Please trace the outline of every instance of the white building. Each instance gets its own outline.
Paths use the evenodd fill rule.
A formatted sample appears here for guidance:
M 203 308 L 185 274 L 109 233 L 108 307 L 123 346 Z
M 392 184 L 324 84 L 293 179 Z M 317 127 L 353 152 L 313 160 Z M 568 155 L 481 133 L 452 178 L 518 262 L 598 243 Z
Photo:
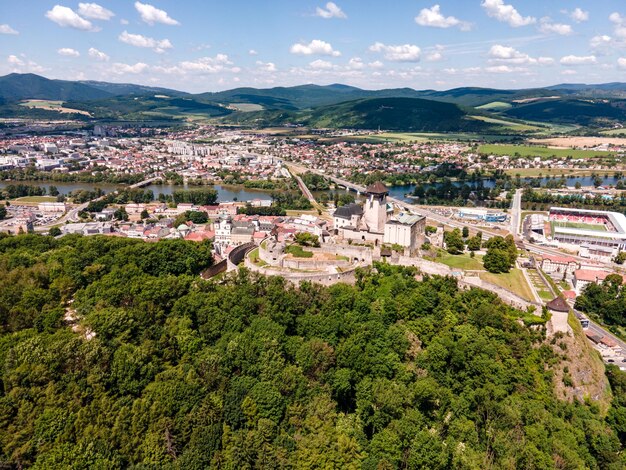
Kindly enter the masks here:
M 42 202 L 38 204 L 38 211 L 44 213 L 65 213 L 67 209 L 66 203 L 60 202 Z
M 421 216 L 405 214 L 400 214 L 399 216 L 387 222 L 384 226 L 384 243 L 392 245 L 396 244 L 405 247 L 411 255 L 418 249 L 424 238 L 426 218 Z

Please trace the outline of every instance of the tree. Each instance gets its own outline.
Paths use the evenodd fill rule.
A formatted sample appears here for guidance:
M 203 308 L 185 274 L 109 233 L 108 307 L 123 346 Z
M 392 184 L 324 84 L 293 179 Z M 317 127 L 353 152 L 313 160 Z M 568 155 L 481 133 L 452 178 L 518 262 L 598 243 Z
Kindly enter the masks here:
M 505 250 L 497 248 L 489 248 L 487 252 L 483 258 L 483 262 L 484 268 L 488 271 L 492 273 L 508 273 L 511 267 L 509 253 Z
M 446 245 L 446 248 L 449 253 L 454 255 L 462 253 L 464 249 L 464 243 L 461 235 L 461 231 L 457 228 L 453 229 L 455 230 L 444 232 L 444 241 Z
M 480 233 L 480 231 L 478 234 L 474 236 L 469 238 L 467 242 L 467 247 L 472 253 L 481 249 L 482 241 L 482 237 Z
M 425 234 L 428 235 L 426 236 L 431 235 L 437 232 L 437 228 L 433 226 L 427 225 L 425 228 Z
M 465 239 L 469 237 L 469 228 L 466 226 L 465 225 L 462 229 L 462 237 Z
M 140 218 L 143 220 L 149 218 L 149 212 L 145 209 L 143 210 L 142 210 L 140 214 Z
M 124 207 L 119 207 L 114 213 L 114 218 L 117 220 L 123 221 L 127 221 L 129 218 L 129 216 Z
M 576 181 L 575 185 L 575 189 L 581 189 L 582 185 L 580 181 Z
M 616 264 L 623 265 L 626 260 L 626 252 L 620 250 L 617 255 L 613 258 L 613 260 Z
M 5 217 L 6 219 L 7 211 L 6 206 L 2 205 L 0 205 L 0 220 L 3 220 Z
M 295 242 L 302 246 L 320 247 L 319 237 L 310 233 L 306 232 L 297 232 L 294 237 Z
M 61 229 L 58 227 L 51 227 L 49 231 L 49 235 L 55 237 L 61 235 L 62 233 Z
M 50 185 L 48 191 L 48 193 L 52 196 L 58 196 L 60 193 L 57 187 L 53 185 Z

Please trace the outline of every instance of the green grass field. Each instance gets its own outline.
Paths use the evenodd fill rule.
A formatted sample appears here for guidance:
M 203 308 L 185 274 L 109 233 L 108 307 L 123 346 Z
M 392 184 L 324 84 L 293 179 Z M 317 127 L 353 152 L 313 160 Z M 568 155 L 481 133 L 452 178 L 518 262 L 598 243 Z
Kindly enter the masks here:
M 310 251 L 304 250 L 301 246 L 293 244 L 293 245 L 288 246 L 285 250 L 286 253 L 290 254 L 294 257 L 299 258 L 312 258 L 314 254 L 314 253 Z
M 606 170 L 607 169 L 592 170 L 584 168 L 563 169 L 555 168 L 511 168 L 504 171 L 510 175 L 515 176 L 519 174 L 521 178 L 529 177 L 552 176 L 558 177 L 578 176 L 582 177 L 587 176 L 591 176 L 593 173 L 601 175 L 608 174 L 613 175 L 616 171 L 616 169 Z
M 626 136 L 626 128 L 623 128 L 619 129 L 612 129 L 606 130 L 599 132 L 603 135 L 614 136 Z
M 37 204 L 43 202 L 56 202 L 57 198 L 53 196 L 26 196 L 11 200 L 12 203 L 17 204 L 23 203 L 30 204 Z
M 494 118 L 483 116 L 469 116 L 473 119 L 479 120 L 488 123 L 501 125 L 506 130 L 522 132 L 532 132 L 544 130 L 540 127 L 524 123 L 510 121 L 508 120 Z
M 568 149 L 557 149 L 542 147 L 523 145 L 507 145 L 485 144 L 478 147 L 478 152 L 483 154 L 502 155 L 506 155 L 513 156 L 517 154 L 523 157 L 539 157 L 546 159 L 554 157 L 559 158 L 565 158 L 570 157 L 578 159 L 611 156 L 616 156 L 617 152 Z
M 480 273 L 480 278 L 485 281 L 497 285 L 515 293 L 521 297 L 528 300 L 534 300 L 534 296 L 531 289 L 522 272 L 520 269 L 514 268 L 508 273 L 497 274 L 486 272 Z
M 474 270 L 483 270 L 484 268 L 482 262 L 482 256 L 478 256 L 471 258 L 468 254 L 456 255 L 452 255 L 444 251 L 439 251 L 437 257 L 432 260 L 446 265 L 453 269 Z
M 511 108 L 513 106 L 509 103 L 508 103 L 500 101 L 495 101 L 476 107 L 476 109 L 478 109 L 495 111 L 498 110 L 503 110 Z
M 589 224 L 574 222 L 560 222 L 552 221 L 551 224 L 552 228 L 552 232 L 554 232 L 554 227 L 560 227 L 580 229 L 587 230 L 602 232 L 607 232 L 606 226 L 601 224 Z

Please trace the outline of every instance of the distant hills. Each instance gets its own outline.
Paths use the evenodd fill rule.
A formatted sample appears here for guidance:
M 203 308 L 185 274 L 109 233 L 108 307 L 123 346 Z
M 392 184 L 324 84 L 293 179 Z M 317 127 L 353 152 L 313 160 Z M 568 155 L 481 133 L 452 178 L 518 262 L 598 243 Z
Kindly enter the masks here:
M 476 131 L 487 130 L 490 126 L 484 122 L 468 118 L 468 113 L 455 104 L 423 99 L 421 98 L 373 98 L 350 101 L 298 111 L 269 111 L 233 114 L 224 119 L 228 122 L 268 127 L 286 125 L 299 125 L 316 128 L 330 128 L 383 129 L 401 131 L 434 131 L 438 132 L 459 131 Z
M 577 126 L 610 127 L 623 124 L 626 119 L 626 83 L 589 84 L 562 84 L 541 88 L 513 90 L 473 87 L 464 87 L 441 91 L 404 88 L 376 90 L 368 90 L 341 84 L 322 86 L 312 84 L 296 86 L 261 89 L 248 87 L 216 92 L 193 94 L 166 88 L 104 82 L 53 80 L 33 74 L 11 74 L 0 78 L 0 112 L 6 117 L 52 117 L 57 113 L 51 109 L 33 109 L 20 105 L 28 99 L 64 101 L 64 108 L 90 112 L 90 116 L 72 114 L 76 119 L 93 120 L 104 119 L 127 120 L 220 118 L 231 123 L 257 125 L 278 125 L 292 123 L 315 127 L 349 127 L 371 129 L 445 131 L 498 129 L 497 121 L 507 120 L 573 124 Z M 478 114 L 483 120 L 469 118 Z

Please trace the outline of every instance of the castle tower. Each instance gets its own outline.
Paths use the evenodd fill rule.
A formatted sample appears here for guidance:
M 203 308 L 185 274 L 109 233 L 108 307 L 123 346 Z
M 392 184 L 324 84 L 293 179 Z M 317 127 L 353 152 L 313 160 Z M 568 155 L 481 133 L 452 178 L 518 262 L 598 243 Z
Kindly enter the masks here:
M 368 198 L 365 204 L 364 211 L 364 220 L 370 232 L 384 234 L 384 227 L 387 220 L 387 202 L 388 188 L 380 181 L 371 185 L 366 188 L 366 194 Z

